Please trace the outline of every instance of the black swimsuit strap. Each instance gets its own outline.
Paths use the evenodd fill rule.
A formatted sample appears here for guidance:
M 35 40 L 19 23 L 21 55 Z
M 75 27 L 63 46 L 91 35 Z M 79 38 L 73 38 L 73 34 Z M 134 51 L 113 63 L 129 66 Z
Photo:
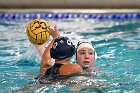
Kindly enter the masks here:
M 57 76 L 60 75 L 59 70 L 59 69 L 63 64 L 58 63 L 60 64 L 56 63 L 46 71 L 45 75 Z

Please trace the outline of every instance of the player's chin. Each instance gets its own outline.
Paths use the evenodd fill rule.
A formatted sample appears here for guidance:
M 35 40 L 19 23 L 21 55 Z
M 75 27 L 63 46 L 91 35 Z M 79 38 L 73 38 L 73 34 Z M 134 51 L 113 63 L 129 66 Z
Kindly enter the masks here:
M 85 63 L 84 62 L 83 67 L 90 67 L 90 64 L 89 63 Z

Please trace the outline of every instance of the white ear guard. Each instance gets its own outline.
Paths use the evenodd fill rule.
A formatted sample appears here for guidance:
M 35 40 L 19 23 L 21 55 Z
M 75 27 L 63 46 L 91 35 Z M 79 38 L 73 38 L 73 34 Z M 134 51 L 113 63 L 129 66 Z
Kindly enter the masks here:
M 98 57 L 96 51 L 94 49 L 95 53 L 94 51 L 95 61 Z

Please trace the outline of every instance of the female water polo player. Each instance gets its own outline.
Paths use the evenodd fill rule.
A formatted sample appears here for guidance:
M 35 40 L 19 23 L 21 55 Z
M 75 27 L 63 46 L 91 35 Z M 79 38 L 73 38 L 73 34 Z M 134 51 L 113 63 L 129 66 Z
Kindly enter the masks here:
M 42 49 L 44 45 L 36 45 L 36 46 L 38 50 L 42 56 L 42 60 L 40 66 L 40 75 L 49 75 L 53 76 L 64 75 L 69 75 L 81 72 L 83 71 L 82 67 L 78 64 L 71 64 L 71 58 L 75 53 L 75 48 L 73 44 L 70 40 L 69 38 L 65 37 L 61 37 L 59 36 L 59 32 L 56 26 L 55 26 L 54 30 L 50 28 L 49 27 L 50 31 L 50 35 L 54 38 L 52 40 L 43 52 L 43 49 Z
M 99 67 L 95 66 L 94 67 L 94 63 L 97 58 L 97 54 L 93 46 L 91 46 L 93 45 L 88 42 L 78 42 L 76 52 L 76 60 L 79 65 L 82 66 L 83 70 L 89 72 L 93 70 L 96 71 L 94 70 L 98 71 L 99 69 Z
M 79 65 L 83 67 L 82 68 L 85 70 L 83 71 L 88 71 L 88 72 L 92 70 L 99 70 L 99 67 L 95 66 L 94 67 L 94 63 L 97 58 L 97 53 L 95 51 L 94 47 L 92 46 L 93 45 L 87 42 L 80 42 L 77 44 L 76 55 L 76 60 Z M 50 33 L 54 39 L 58 37 L 59 37 L 59 33 L 57 28 L 55 25 L 54 30 L 50 28 L 48 29 L 50 29 Z M 43 45 L 36 45 L 37 48 L 41 56 L 44 57 L 42 56 L 44 52 L 45 47 L 44 49 L 45 44 L 41 44 Z M 52 59 L 53 60 L 48 62 L 49 65 L 53 65 L 55 61 Z M 39 68 L 43 70 L 42 66 Z M 41 70 L 40 72 L 42 72 Z M 44 58 L 45 60 L 45 57 Z

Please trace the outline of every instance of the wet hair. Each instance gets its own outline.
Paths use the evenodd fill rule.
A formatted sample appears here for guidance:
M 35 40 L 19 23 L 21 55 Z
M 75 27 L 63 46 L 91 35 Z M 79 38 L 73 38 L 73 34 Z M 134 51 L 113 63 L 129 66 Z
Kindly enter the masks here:
M 63 60 L 64 59 L 71 57 L 75 54 L 75 47 L 71 41 L 68 37 L 60 37 L 56 39 L 55 39 L 54 43 L 51 49 L 50 50 L 50 54 L 53 59 Z

